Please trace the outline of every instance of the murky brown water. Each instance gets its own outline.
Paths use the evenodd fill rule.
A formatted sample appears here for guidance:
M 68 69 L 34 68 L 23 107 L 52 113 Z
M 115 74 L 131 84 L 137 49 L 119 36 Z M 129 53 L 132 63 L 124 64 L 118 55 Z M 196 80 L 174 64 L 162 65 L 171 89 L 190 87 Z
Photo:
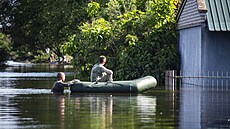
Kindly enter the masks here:
M 31 67 L 14 67 L 2 68 L 0 71 L 0 123 L 1 129 L 35 128 L 36 129 L 44 128 L 51 129 L 103 129 L 149 129 L 158 128 L 162 129 L 173 128 L 187 129 L 204 128 L 230 128 L 230 93 L 222 91 L 223 92 L 208 91 L 208 92 L 196 87 L 191 90 L 183 90 L 179 92 L 172 92 L 160 91 L 162 92 L 150 91 L 148 93 L 136 94 L 94 94 L 84 93 L 78 94 L 71 94 L 67 88 L 63 95 L 53 94 L 50 91 L 56 75 L 58 71 L 65 71 L 68 80 L 74 79 L 74 69 L 54 66 L 33 66 Z

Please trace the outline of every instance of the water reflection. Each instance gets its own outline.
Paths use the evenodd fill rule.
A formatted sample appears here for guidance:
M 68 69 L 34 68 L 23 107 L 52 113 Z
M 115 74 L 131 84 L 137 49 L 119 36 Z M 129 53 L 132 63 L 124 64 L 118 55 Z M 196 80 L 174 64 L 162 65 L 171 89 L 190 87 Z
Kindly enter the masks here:
M 51 70 L 45 72 L 46 68 L 42 68 L 40 69 L 31 67 L 26 69 L 22 68 L 4 69 L 0 71 L 0 116 L 1 128 L 5 129 L 12 128 L 47 128 L 51 129 L 76 128 L 86 129 L 93 128 L 107 129 L 118 128 L 132 129 L 137 128 L 169 128 L 192 129 L 215 128 L 230 128 L 230 91 L 226 88 L 218 89 L 223 86 L 207 88 L 194 85 L 183 86 L 182 90 L 178 92 L 157 92 L 141 94 L 70 94 L 70 92 L 67 88 L 63 94 L 59 95 L 52 94 L 50 91 L 53 83 L 56 79 L 56 73 L 60 70 L 67 72 L 67 79 L 72 80 L 74 76 L 70 73 L 73 69 L 63 70 L 60 68 L 48 68 Z
M 180 121 L 180 125 L 179 123 L 181 129 L 190 128 L 194 129 L 209 128 L 230 128 L 230 92 L 228 91 L 215 90 L 205 89 L 201 87 L 193 87 L 191 88 L 187 88 L 182 90 L 181 92 Z
M 55 93 L 53 94 L 56 100 L 58 112 L 60 120 L 61 121 L 57 123 L 60 123 L 60 129 L 64 129 L 65 127 L 65 98 L 64 94 L 60 93 Z
M 171 92 L 167 93 L 166 92 L 139 94 L 71 94 L 67 88 L 63 94 L 59 95 L 50 93 L 52 85 L 56 79 L 56 73 L 63 70 L 67 75 L 67 81 L 73 79 L 73 74 L 74 69 L 51 67 L 48 68 L 43 66 L 33 66 L 28 68 L 22 67 L 2 69 L 0 71 L 0 114 L 1 128 L 5 129 L 12 128 L 38 128 L 61 129 L 66 128 L 71 129 L 82 128 L 80 129 L 98 128 L 102 129 L 123 128 L 127 129 L 140 128 L 172 128 L 177 127 L 177 116 L 175 111 L 177 108 L 175 101 L 177 101 L 176 94 Z
M 1 106 L 0 111 L 0 116 L 1 126 L 4 127 L 10 128 L 11 127 L 15 127 L 17 124 L 16 119 L 17 121 L 18 119 L 20 118 L 14 115 L 16 114 L 20 111 L 16 108 L 15 107 L 16 104 L 15 103 L 11 103 L 10 101 L 10 97 L 11 98 L 15 97 L 12 95 L 10 96 L 0 96 L 0 103 L 1 101 L 0 108 Z
M 135 95 L 131 96 L 116 94 L 81 94 L 79 95 L 74 95 L 71 97 L 75 100 L 73 101 L 74 107 L 73 112 L 75 116 L 79 116 L 79 118 L 77 118 L 75 122 L 79 123 L 79 126 L 76 128 L 99 128 L 103 129 L 112 128 L 130 128 L 145 127 L 149 128 L 152 127 L 151 123 L 155 123 L 156 118 L 156 97 L 154 96 L 147 96 Z M 82 122 L 82 116 L 86 120 L 83 125 Z
M 152 116 L 156 116 L 156 97 L 142 96 L 137 96 L 137 112 L 141 123 L 143 123 L 145 125 L 146 122 L 146 124 L 151 123 L 149 122 L 155 123 L 156 118 Z M 146 125 L 146 126 L 150 126 L 148 125 Z
M 0 108 L 0 113 L 1 129 L 10 129 L 27 128 L 44 128 L 47 126 L 42 125 L 32 117 L 25 117 L 27 116 L 22 117 L 21 114 L 23 114 L 19 107 L 18 106 L 19 103 L 16 101 L 15 100 L 16 95 L 3 95 L 5 96 L 0 96 L 0 103 L 1 101 Z M 32 123 L 37 123 L 36 125 Z
M 166 96 L 158 97 L 161 101 L 157 103 L 157 96 L 150 96 L 145 94 L 141 95 L 117 94 L 75 94 L 70 95 L 69 93 L 59 94 L 45 94 L 41 93 L 29 94 L 19 94 L 14 95 L 6 94 L 1 95 L 8 98 L 4 100 L 0 97 L 0 101 L 4 102 L 0 106 L 0 121 L 4 121 L 5 125 L 1 126 L 1 128 L 46 128 L 53 129 L 74 128 L 72 129 L 81 128 L 81 129 L 96 128 L 104 129 L 111 128 L 123 128 L 127 129 L 140 128 L 173 128 L 174 124 L 168 125 L 168 123 L 173 123 L 174 119 L 173 115 L 171 111 L 174 110 L 170 105 L 169 98 Z M 5 115 L 5 114 L 8 114 L 7 119 Z M 12 126 L 8 126 L 12 123 Z M 163 106 L 165 103 L 166 107 Z

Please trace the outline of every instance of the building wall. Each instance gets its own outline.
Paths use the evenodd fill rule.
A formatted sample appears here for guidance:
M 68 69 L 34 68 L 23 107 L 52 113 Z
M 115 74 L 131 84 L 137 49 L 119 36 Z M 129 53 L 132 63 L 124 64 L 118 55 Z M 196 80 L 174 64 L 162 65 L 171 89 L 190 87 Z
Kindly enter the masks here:
M 179 31 L 179 42 L 180 60 L 180 66 L 182 71 L 196 71 L 201 70 L 201 34 L 201 26 L 197 26 L 197 27 L 185 29 Z
M 204 44 L 203 45 L 203 56 L 204 58 L 203 69 L 207 71 L 208 70 L 213 71 L 211 70 L 218 71 L 229 71 L 230 73 L 230 32 L 223 32 L 221 31 L 217 32 L 213 32 L 206 30 L 205 34 L 203 37 Z

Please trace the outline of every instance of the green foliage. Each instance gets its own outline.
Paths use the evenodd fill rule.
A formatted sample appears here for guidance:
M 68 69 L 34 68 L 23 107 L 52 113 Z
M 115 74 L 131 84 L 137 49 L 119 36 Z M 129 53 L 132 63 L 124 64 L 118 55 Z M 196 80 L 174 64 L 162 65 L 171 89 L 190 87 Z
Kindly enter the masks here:
M 100 4 L 96 2 L 93 2 L 89 3 L 86 9 L 87 12 L 90 17 L 95 16 L 96 16 L 100 8 Z
M 1 33 L 0 34 L 0 62 L 2 62 L 8 59 L 10 54 L 11 46 L 11 42 L 9 38 L 10 37 Z
M 89 73 L 87 74 L 83 74 L 89 76 L 90 70 L 92 66 L 98 60 L 98 56 L 102 54 L 108 56 L 108 67 L 114 70 L 115 76 L 115 80 L 126 79 L 132 79 L 148 75 L 163 77 L 164 70 L 169 69 L 176 69 L 177 65 L 177 54 L 175 24 L 175 0 L 148 0 L 144 3 L 140 1 L 132 0 L 128 1 L 122 0 L 110 0 L 105 7 L 99 9 L 100 5 L 94 2 L 87 5 L 93 8 L 94 11 L 88 11 L 89 15 L 96 17 L 89 22 L 84 22 L 79 28 L 81 32 L 74 36 L 76 37 L 69 40 L 66 44 L 71 47 L 64 47 L 68 50 L 71 50 L 71 53 L 75 53 L 76 59 L 76 66 L 82 69 L 80 73 Z M 71 49 L 74 45 L 76 49 Z M 96 16 L 95 14 L 101 14 Z
M 12 28 L 11 35 L 14 42 L 14 50 L 20 50 L 24 51 L 24 47 L 27 47 L 26 51 L 36 53 L 38 49 L 44 51 L 48 48 L 52 50 L 56 55 L 61 56 L 65 54 L 62 50 L 63 43 L 68 40 L 68 36 L 78 32 L 78 28 L 77 27 L 84 18 L 87 18 L 84 6 L 88 5 L 83 1 L 67 0 L 49 0 L 45 1 L 35 0 L 16 0 L 13 5 L 14 7 L 12 14 L 14 18 L 14 25 Z
M 103 42 L 106 38 L 110 37 L 111 33 L 111 27 L 110 23 L 105 20 L 106 19 L 101 18 L 96 20 L 91 23 L 85 23 L 81 26 L 80 27 L 81 31 L 81 35 L 87 40 L 89 40 L 93 42 L 99 42 L 99 43 Z
M 127 36 L 126 34 L 125 41 L 126 42 L 131 46 L 136 44 L 137 41 L 138 43 L 138 38 L 139 37 L 135 36 L 128 34 Z
M 36 58 L 31 62 L 36 63 L 47 63 L 48 59 L 50 56 L 51 55 L 47 53 L 40 50 L 37 50 L 37 53 L 34 57 Z

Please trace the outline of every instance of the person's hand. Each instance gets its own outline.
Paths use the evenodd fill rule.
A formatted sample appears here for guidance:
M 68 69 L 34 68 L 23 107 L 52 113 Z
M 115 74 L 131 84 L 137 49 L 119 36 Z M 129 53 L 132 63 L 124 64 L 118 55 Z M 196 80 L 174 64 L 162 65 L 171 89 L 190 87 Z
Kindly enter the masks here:
M 79 82 L 81 82 L 81 81 L 77 79 L 74 79 L 70 82 L 74 83 Z

